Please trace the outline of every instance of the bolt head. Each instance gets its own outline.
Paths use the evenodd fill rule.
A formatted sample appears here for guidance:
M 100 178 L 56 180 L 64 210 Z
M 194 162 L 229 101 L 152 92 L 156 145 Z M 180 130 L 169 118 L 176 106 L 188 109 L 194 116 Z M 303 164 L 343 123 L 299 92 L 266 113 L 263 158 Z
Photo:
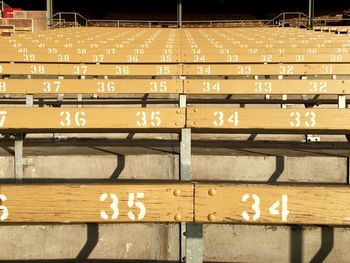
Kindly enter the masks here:
M 209 195 L 211 196 L 215 196 L 216 194 L 216 189 L 212 188 L 214 189 L 210 189 L 208 192 Z
M 214 214 L 209 214 L 208 216 L 208 220 L 212 222 L 216 220 L 216 215 Z
M 176 189 L 173 191 L 173 195 L 177 197 L 181 196 L 181 190 L 180 189 Z
M 182 217 L 180 214 L 176 214 L 174 217 L 174 220 L 178 222 L 181 221 Z

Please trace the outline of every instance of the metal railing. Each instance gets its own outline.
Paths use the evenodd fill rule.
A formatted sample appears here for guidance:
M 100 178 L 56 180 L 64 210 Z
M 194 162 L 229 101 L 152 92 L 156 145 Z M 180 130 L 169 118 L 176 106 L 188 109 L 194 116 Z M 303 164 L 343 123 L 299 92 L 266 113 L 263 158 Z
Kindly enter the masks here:
M 70 12 L 58 12 L 53 17 L 57 22 L 55 23 L 61 27 L 66 27 L 68 22 L 69 25 L 82 26 L 99 26 L 122 27 L 133 26 L 156 27 L 160 27 L 164 26 L 169 27 L 178 27 L 178 21 L 170 20 L 106 20 L 88 19 L 78 13 Z M 198 25 L 210 27 L 214 27 L 223 24 L 236 26 L 243 27 L 247 25 L 268 25 L 272 20 L 190 20 L 182 21 L 183 26 Z
M 59 21 L 57 23 L 59 26 L 59 28 L 65 27 L 69 25 L 74 26 L 72 27 L 89 26 L 89 20 L 80 14 L 75 12 L 58 12 L 60 13 L 56 13 L 53 17 L 52 16 L 53 20 Z
M 0 1 L 0 5 L 1 13 L 4 9 L 5 8 L 12 8 L 10 6 L 3 1 Z
M 188 20 L 182 21 L 182 27 L 197 26 L 209 27 L 228 26 L 240 27 L 255 26 L 261 26 L 284 27 L 290 26 L 292 27 L 307 28 L 310 23 L 310 19 L 304 12 L 284 12 L 272 19 L 258 20 Z M 179 27 L 178 21 L 170 20 L 108 20 L 88 19 L 78 13 L 72 12 L 59 12 L 54 15 L 55 24 L 54 28 L 73 27 L 89 26 L 116 27 L 171 27 Z M 338 18 L 317 18 L 313 20 L 314 25 L 329 25 L 332 23 L 344 23 L 345 20 L 350 23 L 350 19 Z
M 308 26 L 309 17 L 304 13 L 302 12 L 283 12 L 271 20 L 268 24 L 268 25 L 280 27 L 284 27 L 288 26 L 292 24 L 296 26 L 297 27 L 302 27 L 307 28 Z
M 350 26 L 350 18 L 345 18 L 341 17 L 343 18 L 316 18 L 312 21 L 314 21 L 314 25 L 321 26 L 334 26 L 343 25 L 345 24 Z
M 177 21 L 159 20 L 151 20 L 153 21 L 147 20 L 102 20 L 90 19 L 89 21 L 88 19 L 88 24 L 92 26 L 108 26 L 113 27 L 134 26 L 141 26 L 150 27 L 159 26 L 163 26 L 167 25 L 168 26 L 172 26 L 176 27 L 178 25 Z

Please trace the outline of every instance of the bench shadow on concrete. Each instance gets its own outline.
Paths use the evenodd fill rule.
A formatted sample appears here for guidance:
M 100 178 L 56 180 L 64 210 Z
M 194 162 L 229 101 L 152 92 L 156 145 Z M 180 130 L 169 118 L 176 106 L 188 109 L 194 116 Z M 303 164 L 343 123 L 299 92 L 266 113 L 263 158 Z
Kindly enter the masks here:
M 162 262 L 166 263 L 179 262 L 177 261 L 166 261 L 144 260 L 123 260 L 101 259 L 88 259 L 98 242 L 99 238 L 99 225 L 96 223 L 89 223 L 87 226 L 87 241 L 75 259 L 49 259 L 37 260 L 0 260 L 0 262 L 18 263 L 16 262 L 30 263 L 39 262 L 56 263 L 82 262 L 93 263 L 107 262 L 124 263 L 128 263 L 132 262 L 137 263 L 141 263 Z M 113 151 L 109 152 L 104 153 L 116 155 L 118 163 L 116 168 L 109 179 L 79 179 L 75 180 L 63 179 L 36 179 L 24 180 L 25 183 L 76 183 L 96 183 L 107 182 L 112 183 L 119 178 L 125 167 L 125 155 L 121 154 L 117 154 Z M 295 263 L 303 262 L 303 228 L 300 226 L 291 226 L 290 247 L 290 262 Z M 321 247 L 311 260 L 312 263 L 323 262 L 333 249 L 334 243 L 334 228 L 330 227 L 322 227 L 321 233 Z M 276 166 L 275 170 L 268 180 L 268 183 L 276 183 L 281 175 L 283 174 L 285 167 L 285 156 L 276 156 Z M 14 154 L 12 149 L 3 145 L 1 148 L 10 154 Z M 6 179 L 4 180 L 0 180 L 0 183 L 14 183 L 13 179 Z M 208 148 L 208 142 L 197 142 L 197 147 L 204 145 Z M 160 146 L 161 147 L 165 145 L 162 142 Z M 143 141 L 143 147 L 144 145 L 145 141 Z

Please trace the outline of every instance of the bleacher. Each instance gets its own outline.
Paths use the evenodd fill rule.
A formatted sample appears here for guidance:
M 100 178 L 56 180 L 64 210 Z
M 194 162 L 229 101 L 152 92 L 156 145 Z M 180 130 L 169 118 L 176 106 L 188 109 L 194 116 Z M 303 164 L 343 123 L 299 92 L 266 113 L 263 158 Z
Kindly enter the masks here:
M 163 223 L 181 223 L 182 243 L 181 257 L 190 262 L 202 262 L 202 224 L 219 223 L 290 225 L 335 225 L 344 226 L 350 224 L 349 188 L 345 185 L 278 185 L 228 182 L 226 178 L 199 182 L 191 176 L 191 144 L 203 136 L 210 138 L 203 144 L 209 148 L 213 141 L 239 141 L 242 135 L 264 134 L 272 141 L 286 135 L 303 135 L 307 143 L 330 137 L 345 143 L 350 130 L 350 112 L 347 108 L 347 97 L 350 93 L 350 40 L 348 36 L 288 28 L 196 28 L 173 29 L 145 28 L 67 28 L 0 38 L 0 131 L 3 136 L 2 142 L 15 142 L 14 176 L 17 182 L 0 185 L 0 218 L 2 223 L 128 223 L 132 222 Z M 179 149 L 179 180 L 143 181 L 136 180 L 99 184 L 76 183 L 72 184 L 34 184 L 35 180 L 28 181 L 23 172 L 26 162 L 23 151 L 23 143 L 32 138 L 44 138 L 49 134 L 72 134 L 78 138 L 117 134 L 148 134 L 149 138 L 172 135 L 178 142 L 170 147 Z

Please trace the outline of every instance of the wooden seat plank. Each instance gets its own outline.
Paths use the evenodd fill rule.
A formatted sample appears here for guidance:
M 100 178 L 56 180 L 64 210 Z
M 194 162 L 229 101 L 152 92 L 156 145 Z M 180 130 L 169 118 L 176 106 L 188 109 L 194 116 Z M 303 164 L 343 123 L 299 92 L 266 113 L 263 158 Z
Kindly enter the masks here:
M 184 83 L 184 89 L 186 94 L 264 94 L 307 94 L 334 94 L 339 95 L 350 94 L 350 81 L 344 80 L 269 80 L 218 80 L 205 79 L 201 80 L 186 80 Z
M 180 65 L 168 64 L 158 64 L 138 65 L 130 64 L 132 65 L 118 64 L 111 65 L 83 64 L 45 64 L 23 63 L 2 63 L 0 66 L 0 74 L 7 75 L 18 74 L 35 75 L 64 75 L 91 76 L 106 76 L 110 75 L 125 76 L 134 75 L 139 76 L 176 75 L 181 75 L 182 70 Z
M 350 225 L 350 187 L 342 186 L 297 186 L 249 185 L 227 184 L 219 183 L 217 184 L 200 184 L 196 185 L 195 208 L 195 221 L 203 223 L 231 223 L 254 224 L 305 224 L 328 225 Z
M 197 107 L 187 108 L 187 127 L 192 128 L 195 132 L 196 128 L 200 131 L 209 131 L 214 129 L 218 131 L 240 132 L 279 133 L 296 133 L 315 132 L 331 134 L 348 134 L 350 130 L 350 109 L 344 109 L 278 109 L 256 108 L 248 108 L 244 109 L 238 108 L 209 107 L 211 108 Z
M 174 184 L 170 183 L 158 184 L 141 184 L 135 183 L 135 184 L 64 185 L 0 185 L 0 223 L 78 223 L 97 222 L 101 223 L 132 222 L 189 222 L 193 220 L 193 186 L 190 184 Z
M 184 65 L 184 75 L 238 75 L 242 76 L 253 75 L 332 75 L 330 74 L 339 75 L 349 75 L 350 64 L 330 64 L 323 63 L 319 64 L 249 64 L 251 65 L 243 64 L 190 64 Z
M 148 80 L 128 79 L 111 79 L 107 80 L 103 79 L 85 79 L 81 80 L 75 79 L 21 79 L 5 79 L 0 81 L 0 94 L 78 94 L 146 94 L 150 93 L 157 94 L 178 94 L 183 92 L 182 81 L 178 80 L 162 79 L 164 80 L 152 79 Z
M 185 109 L 177 108 L 79 108 L 0 108 L 0 131 L 4 132 L 16 130 L 21 131 L 29 131 L 34 132 L 42 130 L 52 132 L 56 130 L 60 130 L 65 131 L 74 130 L 78 132 L 81 130 L 104 130 L 127 129 L 146 129 L 150 131 L 160 129 L 179 129 L 185 127 Z

